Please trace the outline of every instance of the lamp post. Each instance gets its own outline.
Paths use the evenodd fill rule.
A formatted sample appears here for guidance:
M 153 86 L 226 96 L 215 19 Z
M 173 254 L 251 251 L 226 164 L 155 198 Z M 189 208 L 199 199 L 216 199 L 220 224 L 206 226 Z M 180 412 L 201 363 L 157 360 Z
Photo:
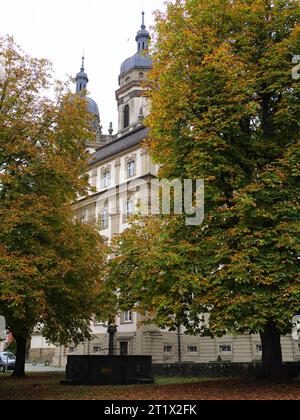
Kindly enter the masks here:
M 109 355 L 112 356 L 115 354 L 115 335 L 117 331 L 117 327 L 114 322 L 111 322 L 108 327 L 109 341 Z
M 181 363 L 182 362 L 182 358 L 181 341 L 181 328 L 180 324 L 177 328 L 177 333 L 178 349 L 178 363 Z

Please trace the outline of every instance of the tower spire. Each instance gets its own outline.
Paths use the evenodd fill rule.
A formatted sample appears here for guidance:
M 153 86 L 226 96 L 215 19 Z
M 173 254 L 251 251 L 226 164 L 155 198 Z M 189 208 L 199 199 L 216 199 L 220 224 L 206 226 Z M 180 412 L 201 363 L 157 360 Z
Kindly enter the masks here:
M 144 30 L 146 29 L 145 22 L 145 13 L 146 12 L 142 11 L 142 22 L 141 29 Z
M 150 41 L 150 35 L 148 31 L 146 30 L 145 19 L 145 13 L 143 10 L 142 15 L 142 23 L 141 28 L 138 32 L 136 36 L 136 39 L 138 48 L 138 52 L 141 52 L 148 49 L 149 39 Z
M 82 63 L 80 71 L 83 72 L 84 72 L 85 68 L 84 70 L 84 64 L 85 60 L 84 51 L 83 52 L 82 59 Z
M 76 93 L 77 93 L 87 88 L 87 85 L 89 81 L 87 74 L 85 72 L 85 67 L 84 62 L 85 64 L 85 58 L 84 53 L 83 51 L 82 60 L 80 71 L 81 72 L 77 73 L 75 80 L 76 80 Z

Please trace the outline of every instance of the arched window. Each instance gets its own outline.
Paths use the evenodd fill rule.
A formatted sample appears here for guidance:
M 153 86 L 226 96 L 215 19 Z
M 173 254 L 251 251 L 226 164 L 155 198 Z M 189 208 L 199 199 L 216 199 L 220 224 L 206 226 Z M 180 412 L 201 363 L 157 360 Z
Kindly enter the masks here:
M 124 109 L 124 123 L 123 127 L 124 129 L 128 127 L 129 127 L 130 121 L 130 110 L 129 105 L 126 105 Z

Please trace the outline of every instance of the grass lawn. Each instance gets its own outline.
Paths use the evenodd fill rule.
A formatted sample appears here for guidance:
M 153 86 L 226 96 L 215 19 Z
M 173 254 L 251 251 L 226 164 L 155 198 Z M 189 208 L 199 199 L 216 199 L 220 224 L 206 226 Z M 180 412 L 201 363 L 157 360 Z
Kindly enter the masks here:
M 298 382 L 282 385 L 273 385 L 259 384 L 249 381 L 230 379 L 173 378 L 156 378 L 156 385 L 130 386 L 98 386 L 92 387 L 72 386 L 60 386 L 60 380 L 64 378 L 64 374 L 31 374 L 27 378 L 20 380 L 13 379 L 8 375 L 0 375 L 0 400 L 111 400 L 153 400 L 157 401 L 178 400 L 254 400 L 267 400 L 271 399 L 282 400 L 300 400 L 300 383 Z

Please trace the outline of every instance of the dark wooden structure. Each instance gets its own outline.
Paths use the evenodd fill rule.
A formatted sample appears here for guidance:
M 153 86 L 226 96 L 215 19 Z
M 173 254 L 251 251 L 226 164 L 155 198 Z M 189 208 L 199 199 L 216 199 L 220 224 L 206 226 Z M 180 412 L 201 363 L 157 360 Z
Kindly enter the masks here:
M 154 382 L 152 372 L 152 356 L 69 356 L 67 366 L 67 376 L 65 381 L 62 381 L 62 384 L 85 385 L 121 385 L 144 384 L 150 384 Z

